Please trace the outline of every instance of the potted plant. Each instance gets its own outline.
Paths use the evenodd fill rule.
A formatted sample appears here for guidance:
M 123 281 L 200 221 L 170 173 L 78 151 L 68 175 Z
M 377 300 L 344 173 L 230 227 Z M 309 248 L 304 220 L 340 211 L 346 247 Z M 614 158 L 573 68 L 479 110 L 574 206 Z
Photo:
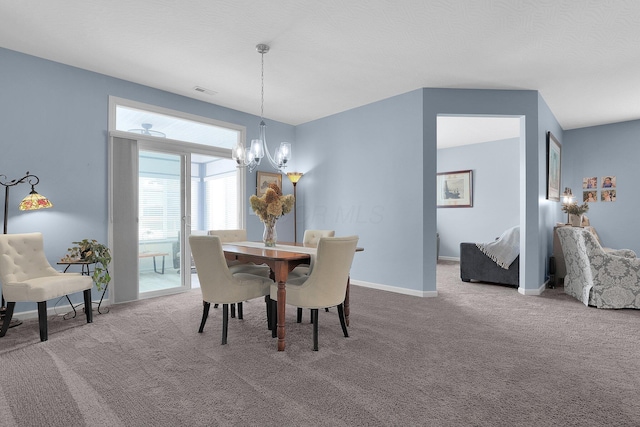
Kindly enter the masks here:
M 75 246 L 68 248 L 68 253 L 61 261 L 65 262 L 74 261 L 83 261 L 91 263 L 95 263 L 92 277 L 98 290 L 100 291 L 107 286 L 111 279 L 108 270 L 108 266 L 112 259 L 109 248 L 103 244 L 99 243 L 94 239 L 83 239 L 82 241 L 72 242 Z
M 586 202 L 581 205 L 578 205 L 577 202 L 572 202 L 574 203 L 563 204 L 562 209 L 563 212 L 568 213 L 570 217 L 570 221 L 572 226 L 581 226 L 582 222 L 582 216 L 589 210 L 589 206 Z

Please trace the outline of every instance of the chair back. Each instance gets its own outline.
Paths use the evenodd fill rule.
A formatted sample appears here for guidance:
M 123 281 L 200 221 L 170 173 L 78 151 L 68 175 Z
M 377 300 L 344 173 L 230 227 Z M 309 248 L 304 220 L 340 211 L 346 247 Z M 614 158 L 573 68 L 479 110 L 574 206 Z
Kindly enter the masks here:
M 347 283 L 359 236 L 349 236 L 347 237 L 323 237 L 319 239 L 316 259 L 312 270 L 307 280 L 301 286 L 305 288 L 305 306 L 330 307 L 340 304 L 344 301 Z
M 335 230 L 305 230 L 303 238 L 303 244 L 306 246 L 317 246 L 318 242 L 321 237 L 335 237 Z
M 232 242 L 247 241 L 247 233 L 246 229 L 230 229 L 228 230 L 209 230 L 207 235 L 213 235 L 218 236 L 223 243 Z
M 233 276 L 227 265 L 220 237 L 216 236 L 198 236 L 190 235 L 189 241 L 204 301 L 212 303 L 228 304 L 242 301 L 248 298 L 245 291 L 239 285 L 241 280 Z
M 43 248 L 43 237 L 41 233 L 26 233 L 24 234 L 0 234 L 0 278 L 3 283 L 23 282 L 31 279 L 59 274 L 49 263 L 45 255 Z
M 557 231 L 565 260 L 567 272 L 564 281 L 565 294 L 566 293 L 584 302 L 589 300 L 589 292 L 594 283 L 592 270 L 589 255 L 593 253 L 604 255 L 604 252 L 595 238 L 590 232 L 579 227 L 568 227 L 559 227 Z

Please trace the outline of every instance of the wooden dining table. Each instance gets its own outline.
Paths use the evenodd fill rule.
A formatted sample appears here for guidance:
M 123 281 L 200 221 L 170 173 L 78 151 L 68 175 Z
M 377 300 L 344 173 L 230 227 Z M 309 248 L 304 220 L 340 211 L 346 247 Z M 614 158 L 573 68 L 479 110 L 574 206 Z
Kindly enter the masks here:
M 256 264 L 265 264 L 269 266 L 274 274 L 275 281 L 278 289 L 277 294 L 277 351 L 284 351 L 286 331 L 285 320 L 286 294 L 286 284 L 289 272 L 301 264 L 310 264 L 311 256 L 315 254 L 315 247 L 310 247 L 300 243 L 280 243 L 275 248 L 261 246 L 255 242 L 231 242 L 222 244 L 226 259 L 240 261 L 244 263 L 252 262 Z M 344 305 L 345 323 L 349 326 L 349 290 L 350 284 L 348 279 Z M 357 251 L 362 251 L 362 248 L 357 248 Z

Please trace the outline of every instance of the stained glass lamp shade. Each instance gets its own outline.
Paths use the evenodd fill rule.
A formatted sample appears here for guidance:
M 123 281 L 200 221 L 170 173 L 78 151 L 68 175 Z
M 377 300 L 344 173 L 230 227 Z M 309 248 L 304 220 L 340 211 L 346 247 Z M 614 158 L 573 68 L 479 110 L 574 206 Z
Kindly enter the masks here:
M 19 205 L 19 209 L 25 211 L 43 209 L 54 207 L 48 198 L 36 192 L 33 186 L 31 192 L 23 199 Z

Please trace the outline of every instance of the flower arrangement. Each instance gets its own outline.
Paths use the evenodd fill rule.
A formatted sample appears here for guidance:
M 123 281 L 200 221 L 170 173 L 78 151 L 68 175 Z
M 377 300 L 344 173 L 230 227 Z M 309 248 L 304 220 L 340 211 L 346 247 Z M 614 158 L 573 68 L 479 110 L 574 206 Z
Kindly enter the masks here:
M 250 203 L 253 210 L 262 222 L 267 222 L 273 219 L 277 219 L 281 216 L 288 213 L 292 210 L 295 200 L 293 195 L 283 195 L 278 185 L 271 183 L 263 196 L 259 197 L 253 194 L 250 198 Z
M 253 195 L 250 198 L 250 204 L 253 210 L 263 223 L 265 228 L 263 236 L 263 240 L 266 247 L 272 247 L 276 245 L 277 237 L 275 226 L 277 219 L 283 215 L 289 213 L 293 208 L 295 201 L 294 195 L 283 195 L 279 187 L 275 184 L 270 184 L 264 195 L 260 197 Z
M 94 269 L 92 277 L 99 291 L 110 282 L 111 278 L 107 269 L 108 265 L 112 260 L 109 248 L 103 244 L 99 243 L 95 240 L 83 239 L 82 241 L 72 242 L 75 246 L 68 248 L 68 253 L 60 260 L 64 262 L 85 261 L 95 263 Z
M 562 211 L 569 214 L 578 216 L 582 215 L 588 211 L 590 206 L 586 203 L 582 204 L 583 205 L 578 205 L 576 201 L 572 203 L 562 205 Z

